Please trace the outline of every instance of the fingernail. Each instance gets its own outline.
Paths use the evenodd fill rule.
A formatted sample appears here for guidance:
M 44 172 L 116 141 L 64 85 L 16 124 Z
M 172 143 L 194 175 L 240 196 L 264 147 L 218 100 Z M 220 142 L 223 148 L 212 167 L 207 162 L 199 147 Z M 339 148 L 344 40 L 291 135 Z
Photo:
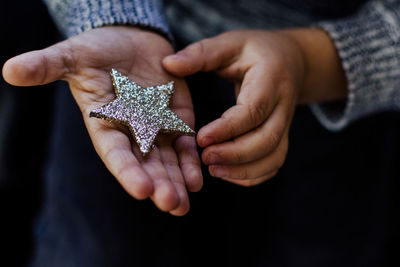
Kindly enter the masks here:
M 210 166 L 210 168 L 209 169 L 212 176 L 217 177 L 223 178 L 227 176 L 227 171 L 226 169 L 222 167 Z
M 210 153 L 207 158 L 206 164 L 210 164 L 212 165 L 220 163 L 220 156 L 214 153 Z
M 202 142 L 201 141 L 202 145 L 201 143 L 202 146 L 207 146 L 213 144 L 211 143 L 215 143 L 214 142 L 213 138 L 209 136 L 206 136 L 202 138 L 201 140 Z

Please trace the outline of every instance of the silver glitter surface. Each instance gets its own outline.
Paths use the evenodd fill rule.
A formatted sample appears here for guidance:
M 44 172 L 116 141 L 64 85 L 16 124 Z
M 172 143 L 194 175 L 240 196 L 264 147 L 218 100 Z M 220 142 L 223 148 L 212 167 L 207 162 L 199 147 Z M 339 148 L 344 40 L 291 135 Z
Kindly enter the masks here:
M 169 108 L 169 102 L 173 92 L 173 81 L 165 84 L 148 87 L 142 87 L 131 80 L 116 70 L 112 68 L 111 75 L 116 95 L 116 99 L 109 103 L 92 111 L 89 116 L 117 122 L 123 125 L 128 126 L 142 153 L 145 155 L 150 152 L 152 146 L 159 132 L 168 133 L 176 133 L 182 135 L 195 135 L 195 132 L 182 120 L 173 112 Z

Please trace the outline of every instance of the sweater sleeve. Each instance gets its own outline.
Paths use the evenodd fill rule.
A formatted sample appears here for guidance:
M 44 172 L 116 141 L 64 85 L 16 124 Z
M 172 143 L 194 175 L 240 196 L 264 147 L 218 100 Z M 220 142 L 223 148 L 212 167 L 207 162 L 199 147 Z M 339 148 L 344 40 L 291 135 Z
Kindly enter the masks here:
M 61 32 L 68 37 L 78 34 L 85 31 L 103 26 L 112 25 L 136 25 L 149 28 L 171 38 L 170 34 L 164 14 L 162 0 L 43 0 L 47 6 L 51 15 Z
M 334 131 L 341 130 L 353 121 L 369 114 L 387 110 L 400 110 L 400 0 L 372 0 L 367 3 L 353 16 L 335 21 L 320 22 L 317 26 L 325 30 L 331 37 L 337 49 L 347 78 L 349 94 L 345 103 L 326 103 L 309 105 L 313 112 L 321 123 L 328 129 Z

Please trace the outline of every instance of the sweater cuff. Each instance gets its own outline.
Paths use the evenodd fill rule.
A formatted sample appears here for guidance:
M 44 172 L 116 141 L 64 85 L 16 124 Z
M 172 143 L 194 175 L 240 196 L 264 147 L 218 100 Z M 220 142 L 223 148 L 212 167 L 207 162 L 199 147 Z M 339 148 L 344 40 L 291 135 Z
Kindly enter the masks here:
M 310 105 L 311 109 L 323 126 L 330 130 L 335 131 L 341 130 L 354 120 L 372 113 L 387 110 L 400 110 L 400 12 L 398 7 L 399 1 L 395 0 L 384 0 L 382 1 L 371 1 L 362 8 L 354 16 L 336 21 L 322 22 L 317 25 L 330 35 L 336 47 L 347 78 L 349 94 L 345 102 L 314 104 Z
M 81 33 L 85 31 L 104 26 L 113 25 L 135 25 L 151 29 L 167 37 L 172 41 L 172 38 L 164 14 L 163 6 L 161 0 L 44 0 L 53 18 L 61 32 L 68 37 Z

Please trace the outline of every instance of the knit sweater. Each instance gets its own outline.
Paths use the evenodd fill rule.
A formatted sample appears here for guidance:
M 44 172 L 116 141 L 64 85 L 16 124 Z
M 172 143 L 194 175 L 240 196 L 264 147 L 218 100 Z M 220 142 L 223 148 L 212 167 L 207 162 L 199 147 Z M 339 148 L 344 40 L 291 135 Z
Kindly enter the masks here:
M 349 93 L 345 102 L 337 103 L 316 103 L 309 105 L 319 121 L 328 129 L 333 131 L 340 130 L 356 119 L 381 111 L 400 109 L 400 0 L 340 1 L 329 1 L 305 0 L 301 1 L 287 0 L 273 0 L 269 1 L 251 0 L 211 1 L 185 0 L 165 1 L 165 9 L 161 0 L 44 0 L 61 31 L 68 37 L 100 26 L 122 24 L 146 26 L 171 37 L 173 32 L 188 43 L 229 30 L 241 28 L 259 28 L 268 29 L 285 27 L 308 26 L 321 27 L 330 35 L 337 49 L 347 78 Z

